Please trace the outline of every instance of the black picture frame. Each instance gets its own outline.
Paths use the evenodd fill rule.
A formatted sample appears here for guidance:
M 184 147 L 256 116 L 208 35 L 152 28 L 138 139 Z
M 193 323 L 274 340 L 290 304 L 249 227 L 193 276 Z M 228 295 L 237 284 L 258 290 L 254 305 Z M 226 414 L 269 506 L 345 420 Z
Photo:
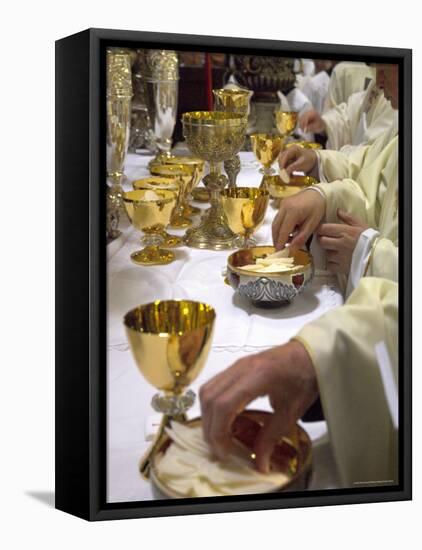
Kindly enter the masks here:
M 406 500 L 412 497 L 411 331 L 412 299 L 411 252 L 412 246 L 411 223 L 412 109 L 412 51 L 408 49 L 309 43 L 98 29 L 89 29 L 56 42 L 56 508 L 88 520 L 99 520 L 343 504 Z M 118 46 L 241 53 L 393 63 L 399 63 L 400 87 L 399 196 L 400 250 L 399 293 L 400 305 L 399 354 L 401 358 L 399 381 L 400 403 L 400 481 L 397 487 L 383 487 L 215 498 L 107 504 L 105 500 L 106 461 L 106 387 L 106 324 L 105 279 L 106 275 L 105 198 L 103 191 L 105 180 L 105 48 L 109 46 Z

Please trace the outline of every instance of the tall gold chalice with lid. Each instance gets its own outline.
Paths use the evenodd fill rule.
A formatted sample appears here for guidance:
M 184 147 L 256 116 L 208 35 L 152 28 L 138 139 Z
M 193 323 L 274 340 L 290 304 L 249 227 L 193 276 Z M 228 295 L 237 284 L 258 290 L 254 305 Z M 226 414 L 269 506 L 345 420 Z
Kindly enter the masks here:
M 211 208 L 206 211 L 199 226 L 188 230 L 186 234 L 186 242 L 189 246 L 217 250 L 235 248 L 236 236 L 227 225 L 226 219 L 219 200 L 219 191 L 225 187 L 228 181 L 227 177 L 221 174 L 221 163 L 231 158 L 239 151 L 244 141 L 247 123 L 246 119 L 242 114 L 219 111 L 197 111 L 183 114 L 182 118 L 183 126 L 183 134 L 192 153 L 196 156 L 209 162 L 211 172 L 202 179 L 210 192 Z
M 142 265 L 164 265 L 172 262 L 175 258 L 174 253 L 168 250 L 164 250 L 159 247 L 164 243 L 163 229 L 168 226 L 174 208 L 176 203 L 176 193 L 170 190 L 156 189 L 155 191 L 142 189 L 132 191 L 124 192 L 123 197 L 124 204 L 129 218 L 134 227 L 143 232 L 144 236 L 142 242 L 146 245 L 144 249 L 135 252 L 131 254 L 131 259 L 135 264 Z
M 184 391 L 198 376 L 205 364 L 211 346 L 215 317 L 215 311 L 211 306 L 204 303 L 185 300 L 171 300 L 167 301 L 157 301 L 134 308 L 123 317 L 127 337 L 132 354 L 138 368 L 148 382 L 162 392 L 152 398 L 152 407 L 163 415 L 159 430 L 150 448 L 140 462 L 140 470 L 145 479 L 149 477 L 151 460 L 163 437 L 165 428 L 171 420 L 186 421 L 186 411 L 194 404 L 195 396 L 193 390 Z
M 250 108 L 250 100 L 253 94 L 250 90 L 238 88 L 223 88 L 219 89 L 214 89 L 213 93 L 215 100 L 214 108 L 219 111 L 232 112 L 242 114 L 247 120 Z M 224 162 L 224 168 L 227 174 L 229 181 L 228 187 L 235 187 L 237 177 L 241 169 L 241 164 L 239 155 L 237 154 Z
M 275 111 L 275 119 L 277 128 L 281 136 L 287 140 L 291 135 L 294 131 L 296 127 L 298 119 L 298 113 L 294 111 L 280 111 Z

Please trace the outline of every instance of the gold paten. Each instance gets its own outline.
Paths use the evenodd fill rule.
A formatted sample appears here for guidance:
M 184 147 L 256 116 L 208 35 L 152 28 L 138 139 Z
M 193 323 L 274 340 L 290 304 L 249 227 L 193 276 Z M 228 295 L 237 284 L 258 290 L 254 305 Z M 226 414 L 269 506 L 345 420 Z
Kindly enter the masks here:
M 305 430 L 296 424 L 288 436 L 280 438 L 276 443 L 271 459 L 271 470 L 284 473 L 288 476 L 288 481 L 271 492 L 277 492 L 289 490 L 302 490 L 307 489 L 312 471 L 312 442 Z M 234 443 L 241 446 L 252 461 L 255 460 L 254 445 L 259 433 L 272 417 L 272 414 L 268 412 L 248 409 L 243 411 L 236 419 L 232 428 Z M 153 490 L 159 498 L 185 498 L 187 497 L 171 489 L 160 478 L 157 473 L 156 464 L 160 457 L 173 443 L 168 435 L 164 434 L 156 446 L 151 461 L 150 479 L 153 485 Z M 201 424 L 202 418 L 190 419 L 186 424 L 193 427 Z
M 229 226 L 232 231 L 241 237 L 240 241 L 238 244 L 239 248 L 245 248 L 250 246 L 254 246 L 255 242 L 251 237 L 261 226 L 264 220 L 266 211 L 269 201 L 269 194 L 267 190 L 255 188 L 241 187 L 221 190 L 221 203 Z
M 200 248 L 205 248 L 217 250 L 227 249 L 235 247 L 236 237 L 227 225 L 219 200 L 219 191 L 225 187 L 228 181 L 226 176 L 221 174 L 221 163 L 233 157 L 240 149 L 244 140 L 247 122 L 242 114 L 219 111 L 198 111 L 186 113 L 182 116 L 183 128 L 183 134 L 192 153 L 196 156 L 210 163 L 210 172 L 203 180 L 205 185 L 210 192 L 211 207 L 205 214 L 200 225 L 187 231 L 186 236 L 186 241 L 189 246 Z
M 136 190 L 123 193 L 123 200 L 128 215 L 131 222 L 138 230 L 143 231 L 145 235 L 142 241 L 146 245 L 144 249 L 135 252 L 131 254 L 131 260 L 138 265 L 164 265 L 171 262 L 176 258 L 171 251 L 163 250 L 159 246 L 164 243 L 163 230 L 168 226 L 174 208 L 176 203 L 176 193 L 170 190 L 156 189 L 155 192 L 160 198 L 159 200 L 144 200 L 147 190 L 141 189 Z
M 186 421 L 185 411 L 193 404 L 195 394 L 190 390 L 184 395 L 184 390 L 196 379 L 204 366 L 210 349 L 216 315 L 212 307 L 204 303 L 182 300 L 170 300 L 168 301 L 158 301 L 137 307 L 126 314 L 124 320 L 127 338 L 136 364 L 141 373 L 150 384 L 165 394 L 153 397 L 152 404 L 155 410 L 164 413 L 158 432 L 150 448 L 142 459 L 140 465 L 140 471 L 145 478 L 149 478 L 150 466 L 156 451 L 160 447 L 165 436 L 165 427 L 169 425 L 170 419 Z
M 281 135 L 256 133 L 251 135 L 252 149 L 257 159 L 264 167 L 259 171 L 262 173 L 268 175 L 275 173 L 275 171 L 271 167 L 283 149 L 284 147 L 284 139 Z
M 298 118 L 298 113 L 293 111 L 275 111 L 275 115 L 276 125 L 279 132 L 284 138 L 288 138 L 292 134 L 296 127 Z

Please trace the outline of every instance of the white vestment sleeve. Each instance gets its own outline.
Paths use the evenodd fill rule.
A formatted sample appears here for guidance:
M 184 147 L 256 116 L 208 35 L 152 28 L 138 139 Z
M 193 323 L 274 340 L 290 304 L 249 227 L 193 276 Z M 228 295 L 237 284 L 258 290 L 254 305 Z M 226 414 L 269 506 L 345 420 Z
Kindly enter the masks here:
M 303 328 L 296 337 L 308 351 L 316 371 L 323 410 L 329 429 L 331 443 L 343 486 L 358 487 L 364 484 L 374 485 L 397 482 L 397 434 L 394 427 L 378 361 L 377 348 L 383 342 L 394 372 L 393 376 L 397 381 L 398 357 L 398 284 L 391 281 L 367 276 L 360 283 L 344 305 L 332 310 Z
M 353 252 L 349 275 L 348 276 L 347 286 L 345 296 L 346 300 L 359 284 L 361 278 L 366 274 L 368 263 L 372 253 L 372 249 L 375 239 L 379 236 L 379 232 L 371 228 L 369 228 L 362 232 Z

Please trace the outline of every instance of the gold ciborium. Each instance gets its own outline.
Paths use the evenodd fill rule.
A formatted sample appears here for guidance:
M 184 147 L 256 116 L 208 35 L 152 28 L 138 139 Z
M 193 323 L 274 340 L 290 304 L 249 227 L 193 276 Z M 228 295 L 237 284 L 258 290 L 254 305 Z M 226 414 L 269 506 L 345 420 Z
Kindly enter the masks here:
M 203 180 L 205 185 L 210 191 L 211 208 L 207 210 L 199 226 L 188 230 L 186 234 L 186 242 L 188 246 L 218 250 L 234 248 L 236 237 L 227 225 L 219 198 L 219 191 L 225 187 L 228 181 L 227 177 L 221 174 L 221 163 L 231 158 L 240 150 L 244 140 L 247 122 L 243 115 L 236 113 L 213 111 L 197 111 L 186 113 L 182 116 L 183 128 L 183 134 L 192 153 L 200 158 L 209 162 L 210 172 Z
M 184 391 L 197 377 L 204 366 L 211 346 L 215 317 L 215 312 L 212 307 L 204 303 L 183 300 L 179 301 L 171 300 L 167 301 L 158 301 L 137 307 L 126 314 L 124 320 L 128 342 L 138 369 L 148 382 L 163 393 L 155 395 L 152 400 L 152 408 L 164 415 L 155 439 L 140 464 L 140 471 L 145 478 L 149 478 L 151 461 L 165 434 L 165 427 L 169 425 L 171 420 L 186 421 L 186 412 L 194 403 L 195 395 L 192 390 Z
M 275 115 L 276 125 L 279 132 L 281 136 L 285 138 L 289 138 L 294 131 L 296 127 L 298 118 L 298 113 L 294 111 L 275 111 Z
M 193 223 L 189 216 L 190 210 L 188 209 L 187 198 L 193 188 L 199 183 L 201 171 L 197 165 L 193 164 L 154 164 L 150 166 L 150 172 L 155 175 L 178 178 L 179 184 L 179 192 L 175 210 L 171 218 L 170 227 L 178 229 L 189 227 Z
M 173 252 L 161 249 L 160 245 L 164 244 L 163 230 L 168 226 L 174 208 L 176 203 L 176 193 L 170 190 L 157 189 L 153 192 L 160 198 L 150 200 L 145 196 L 150 190 L 139 189 L 134 191 L 124 192 L 123 199 L 127 213 L 133 226 L 144 233 L 142 243 L 146 245 L 144 249 L 135 252 L 131 254 L 131 260 L 138 265 L 164 265 L 172 262 L 175 258 Z
M 252 149 L 257 159 L 264 167 L 260 169 L 260 173 L 267 175 L 274 174 L 275 170 L 271 168 L 273 164 L 283 149 L 284 145 L 284 139 L 281 135 L 261 133 L 251 134 Z
M 239 236 L 239 241 L 237 244 L 239 248 L 246 248 L 255 246 L 255 241 L 252 236 L 261 226 L 264 220 L 266 211 L 269 201 L 269 194 L 267 190 L 263 189 L 243 187 L 232 188 L 221 190 L 221 202 L 230 229 Z
M 139 189 L 156 191 L 161 189 L 173 191 L 177 195 L 179 195 L 180 189 L 179 178 L 175 176 L 162 177 L 158 176 L 151 176 L 139 179 L 133 182 L 133 187 L 135 190 Z M 183 238 L 169 233 L 163 229 L 160 232 L 164 239 L 162 246 L 166 248 L 173 248 L 184 244 Z
M 223 89 L 214 89 L 213 92 L 215 100 L 215 110 L 243 114 L 247 120 L 250 108 L 250 100 L 253 94 L 253 91 L 242 89 Z M 238 174 L 241 169 L 241 164 L 239 155 L 237 154 L 224 162 L 224 168 L 227 174 L 229 181 L 229 187 L 235 187 Z

